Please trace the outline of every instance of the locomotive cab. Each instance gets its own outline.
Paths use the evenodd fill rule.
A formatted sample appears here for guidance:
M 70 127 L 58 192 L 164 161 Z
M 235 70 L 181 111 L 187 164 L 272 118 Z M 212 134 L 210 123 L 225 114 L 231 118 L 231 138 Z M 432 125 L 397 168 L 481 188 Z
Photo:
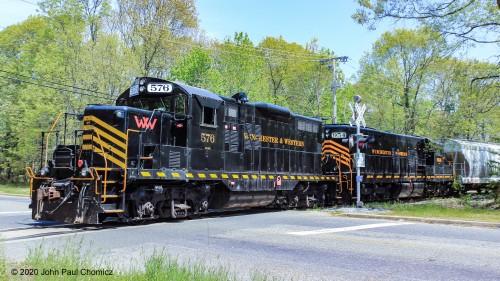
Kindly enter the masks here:
M 162 144 L 185 147 L 187 144 L 187 132 L 188 120 L 190 116 L 189 111 L 189 97 L 184 91 L 174 84 L 159 79 L 149 78 L 137 78 L 131 87 L 123 93 L 118 98 L 116 102 L 116 106 L 125 106 L 135 109 L 142 109 L 151 113 L 151 117 L 142 115 L 137 117 L 135 114 L 132 121 L 135 121 L 135 127 L 139 130 L 148 129 L 153 130 L 159 120 L 154 117 L 160 116 L 162 127 L 161 134 L 166 136 L 162 139 Z

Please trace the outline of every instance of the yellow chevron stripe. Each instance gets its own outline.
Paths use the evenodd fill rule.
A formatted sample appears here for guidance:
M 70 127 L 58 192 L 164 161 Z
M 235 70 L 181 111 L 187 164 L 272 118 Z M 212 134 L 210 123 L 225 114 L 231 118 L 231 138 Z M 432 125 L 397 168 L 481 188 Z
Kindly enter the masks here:
M 163 172 L 157 172 L 157 175 L 160 177 L 166 177 L 166 174 Z
M 90 144 L 86 144 L 82 145 L 82 150 L 92 150 L 92 145 Z
M 340 153 L 348 155 L 350 153 L 347 151 L 343 150 L 336 146 L 329 144 L 323 144 L 322 147 L 323 152 L 325 150 L 334 150 L 339 152 Z
M 102 153 L 104 152 L 99 148 L 98 147 L 88 144 L 82 146 L 82 150 L 89 150 L 93 151 L 101 156 L 105 157 L 106 159 L 112 162 L 122 168 L 125 169 L 126 167 L 125 163 L 106 153 Z
M 339 161 L 341 163 L 349 167 L 351 166 L 350 161 L 351 159 L 346 157 L 343 155 L 333 155 L 334 159 Z
M 350 150 L 346 147 L 340 144 L 335 141 L 331 140 L 323 140 L 323 145 L 329 144 L 337 146 L 343 149 L 344 150 L 348 151 Z
M 84 125 L 84 130 L 93 130 L 100 136 L 105 138 L 124 149 L 126 149 L 126 146 L 124 142 L 120 141 L 102 130 L 97 127 L 90 125 Z M 94 139 L 96 139 L 95 137 Z
M 338 160 L 343 164 L 349 167 L 351 167 L 351 155 L 338 149 L 339 148 L 333 147 L 330 148 L 326 147 L 329 149 L 324 149 L 323 152 L 323 154 L 333 154 L 336 158 L 338 157 Z M 332 152 L 336 152 L 337 153 L 332 153 Z M 335 156 L 336 154 L 339 156 Z
M 335 147 L 331 146 L 324 146 L 322 150 L 323 155 L 324 154 L 328 154 L 328 153 L 332 154 L 336 154 L 331 152 L 335 152 L 341 155 L 344 155 L 348 157 L 352 156 L 350 154 Z
M 99 144 L 100 145 L 104 148 L 109 150 L 114 154 L 119 156 L 124 159 L 126 158 L 126 157 L 125 153 L 119 150 L 115 147 L 112 146 L 104 141 L 103 141 L 98 138 L 94 138 L 94 142 Z
M 125 163 L 110 155 L 106 153 L 103 153 L 103 151 L 101 149 L 94 146 L 93 145 L 93 150 L 100 155 L 104 157 L 108 160 L 112 162 L 122 168 L 125 169 L 126 167 Z
M 84 119 L 84 121 L 91 121 L 97 124 L 125 140 L 126 138 L 126 134 L 120 131 L 106 123 L 98 118 L 94 116 L 85 116 Z
M 349 149 L 347 147 L 340 144 L 332 140 L 325 140 L 324 139 L 323 144 L 329 144 L 334 145 L 343 150 L 349 153 Z
M 192 173 L 186 173 L 186 177 L 189 178 L 193 178 L 194 177 Z
M 217 177 L 217 174 L 210 174 L 210 178 L 215 179 L 217 179 L 218 175 Z
M 141 175 L 145 177 L 149 177 L 152 175 L 148 172 L 143 171 L 142 170 Z
M 257 179 L 259 177 L 256 175 L 251 175 L 252 179 Z

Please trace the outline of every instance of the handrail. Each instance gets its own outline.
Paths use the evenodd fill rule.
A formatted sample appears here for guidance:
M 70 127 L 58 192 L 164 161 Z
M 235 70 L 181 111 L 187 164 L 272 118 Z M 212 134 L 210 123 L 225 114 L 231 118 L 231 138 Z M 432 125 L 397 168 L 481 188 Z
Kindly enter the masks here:
M 104 148 L 102 144 L 103 142 L 98 132 L 97 131 L 93 131 L 95 132 L 97 137 L 99 140 L 99 145 L 100 145 L 103 156 L 104 162 L 105 163 L 103 171 L 104 171 L 104 180 L 102 181 L 103 185 L 103 191 L 101 203 L 102 203 L 106 202 L 107 194 L 106 195 L 107 187 L 107 177 L 108 165 L 107 160 L 105 154 Z M 95 190 L 96 194 L 100 194 L 96 191 L 98 187 L 96 183 Z
M 352 165 L 347 166 L 349 167 L 350 172 L 351 176 L 351 180 L 349 181 L 350 187 L 349 189 L 352 195 L 353 189 L 352 185 L 353 179 L 352 181 L 353 176 Z M 352 163 L 354 163 L 354 160 L 351 158 Z
M 36 176 L 33 171 L 32 168 L 28 166 L 29 167 L 25 167 L 25 169 L 27 173 L 30 178 L 30 197 L 33 190 L 33 180 L 36 179 L 41 180 L 45 180 L 52 179 L 49 177 L 36 177 Z
M 46 140 L 45 157 L 44 165 L 45 167 L 47 166 L 48 152 L 48 143 L 50 135 L 54 130 L 55 127 L 59 121 L 59 120 L 64 113 L 65 112 L 61 112 L 56 119 L 51 128 L 49 132 L 47 132 Z
M 125 147 L 126 145 L 125 152 L 125 167 L 124 172 L 123 187 L 121 191 L 120 192 L 124 193 L 126 189 L 127 179 L 127 168 L 128 156 L 129 138 L 129 132 L 141 133 L 139 132 L 141 131 L 131 129 L 127 129 L 126 138 L 126 142 Z

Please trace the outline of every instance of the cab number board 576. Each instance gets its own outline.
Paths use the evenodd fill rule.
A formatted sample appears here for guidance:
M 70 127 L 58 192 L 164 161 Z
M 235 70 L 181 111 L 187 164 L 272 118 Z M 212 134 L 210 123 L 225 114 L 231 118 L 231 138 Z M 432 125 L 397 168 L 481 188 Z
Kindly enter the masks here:
M 172 84 L 166 83 L 149 83 L 147 86 L 147 91 L 150 93 L 171 93 L 173 89 L 173 88 Z

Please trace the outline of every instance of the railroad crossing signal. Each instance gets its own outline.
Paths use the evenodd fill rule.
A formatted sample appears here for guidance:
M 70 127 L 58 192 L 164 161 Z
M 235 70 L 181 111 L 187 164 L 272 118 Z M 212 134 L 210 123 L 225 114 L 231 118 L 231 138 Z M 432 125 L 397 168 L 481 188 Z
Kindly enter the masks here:
M 361 126 L 366 127 L 366 123 L 363 116 L 366 110 L 366 106 L 364 103 L 361 107 L 359 104 L 360 103 L 355 103 L 354 106 L 350 103 L 349 102 L 349 106 L 353 114 L 351 119 L 349 123 L 352 127 L 354 124 L 358 126 L 363 125 Z

